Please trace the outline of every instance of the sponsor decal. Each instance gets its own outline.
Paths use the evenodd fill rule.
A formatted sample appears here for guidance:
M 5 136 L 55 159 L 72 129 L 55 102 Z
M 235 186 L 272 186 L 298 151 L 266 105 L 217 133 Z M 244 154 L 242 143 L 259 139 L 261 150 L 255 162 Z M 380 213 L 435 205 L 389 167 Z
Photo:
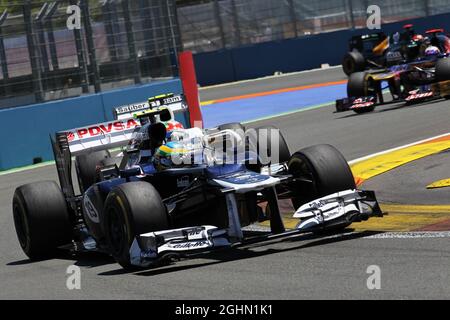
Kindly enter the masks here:
M 190 182 L 189 176 L 183 176 L 177 179 L 177 187 L 180 188 L 184 188 L 189 186 Z
M 201 241 L 183 242 L 181 243 L 169 244 L 170 247 L 176 249 L 184 249 L 203 248 L 208 247 L 210 246 L 209 241 L 205 240 Z
M 182 100 L 181 96 L 176 96 L 174 97 L 166 98 L 163 100 L 163 104 L 171 104 L 179 102 L 183 101 Z
M 433 92 L 426 92 L 424 93 L 417 93 L 409 95 L 405 100 L 408 101 L 414 100 L 421 99 L 433 96 Z
M 374 105 L 374 102 L 370 101 L 371 102 L 358 103 L 354 103 L 350 108 L 351 109 L 361 108 L 368 107 Z M 356 100 L 354 101 L 356 102 Z
M 76 137 L 73 132 L 69 132 L 68 135 L 69 141 L 73 141 L 77 137 L 79 139 L 83 139 L 112 133 L 117 132 L 121 132 L 129 129 L 133 129 L 139 126 L 138 122 L 133 119 L 123 120 L 123 121 L 119 120 L 114 122 L 99 124 L 88 127 L 76 129 Z M 70 134 L 72 136 L 69 138 Z
M 267 180 L 270 176 L 255 174 L 257 173 L 243 172 L 239 172 L 230 175 L 220 176 L 218 178 L 223 181 L 234 184 L 248 184 L 262 182 Z
M 402 56 L 400 52 L 396 51 L 392 52 L 388 52 L 386 56 L 387 61 L 394 61 L 401 60 L 402 58 Z
M 318 209 L 326 205 L 327 203 L 328 205 L 328 202 L 324 200 L 318 200 L 320 201 L 310 203 L 309 205 L 311 208 Z
M 84 210 L 89 219 L 95 223 L 99 223 L 99 215 L 97 211 L 94 206 L 90 200 L 88 196 L 85 196 L 83 200 L 84 208 L 86 210 Z
M 187 230 L 186 233 L 187 239 L 190 241 L 201 240 L 205 240 L 207 236 L 206 235 L 204 231 L 204 228 L 192 228 L 194 229 Z
M 144 102 L 136 104 L 120 107 L 116 109 L 116 113 L 119 115 L 136 111 L 138 111 L 149 108 L 149 107 L 148 103 Z
M 154 108 L 159 107 L 164 105 L 168 105 L 176 103 L 182 102 L 183 100 L 181 96 L 177 96 L 173 97 L 170 97 L 162 99 L 161 98 L 157 100 L 146 102 L 142 102 L 129 105 L 122 106 L 115 109 L 115 111 L 117 115 L 121 115 L 135 112 L 144 110 L 150 108 Z M 186 106 L 182 106 L 183 109 Z
M 350 109 L 362 108 L 367 107 L 373 106 L 375 104 L 375 100 L 374 97 L 370 96 L 368 97 L 363 97 L 354 99 L 351 103 Z
M 72 142 L 75 138 L 75 136 L 73 132 L 68 132 L 67 135 L 68 142 Z

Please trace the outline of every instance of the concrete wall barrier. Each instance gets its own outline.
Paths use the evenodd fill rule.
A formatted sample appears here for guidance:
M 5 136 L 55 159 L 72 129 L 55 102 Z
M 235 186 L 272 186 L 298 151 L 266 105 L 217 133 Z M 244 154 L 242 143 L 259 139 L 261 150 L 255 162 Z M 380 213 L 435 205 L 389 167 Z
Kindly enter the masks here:
M 348 49 L 348 40 L 354 35 L 374 32 L 375 30 L 360 29 L 356 30 L 344 30 L 303 37 L 243 46 L 236 48 L 196 54 L 194 58 L 196 66 L 198 82 L 202 86 L 249 79 L 272 75 L 277 71 L 285 72 L 292 72 L 319 68 L 324 62 L 333 65 L 339 65 Z M 436 28 L 443 28 L 450 33 L 450 14 L 443 14 L 433 16 L 386 24 L 382 25 L 382 31 L 388 34 L 401 30 L 403 25 L 407 23 L 413 23 L 417 32 L 424 32 L 429 29 Z
M 8 169 L 32 164 L 34 158 L 40 158 L 44 161 L 53 160 L 53 156 L 49 136 L 58 131 L 113 120 L 112 109 L 122 105 L 146 101 L 148 97 L 169 92 L 177 94 L 182 93 L 182 88 L 180 79 L 172 80 L 154 83 L 85 96 L 9 109 L 0 109 L 0 170 Z

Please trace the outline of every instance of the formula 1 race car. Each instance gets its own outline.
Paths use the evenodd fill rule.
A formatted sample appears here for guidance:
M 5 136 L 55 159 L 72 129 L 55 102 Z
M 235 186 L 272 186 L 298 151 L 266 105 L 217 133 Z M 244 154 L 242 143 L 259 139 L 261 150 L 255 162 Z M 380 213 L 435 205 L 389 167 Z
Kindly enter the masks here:
M 366 34 L 354 36 L 349 40 L 349 51 L 344 56 L 342 62 L 342 67 L 345 74 L 349 76 L 353 73 L 363 71 L 368 68 L 381 67 L 385 66 L 384 53 L 388 46 L 388 37 L 382 32 L 377 32 L 379 33 Z
M 434 29 L 426 32 L 430 36 L 429 43 L 422 56 L 410 62 L 403 60 L 403 64 L 395 64 L 386 69 L 363 72 L 355 72 L 349 78 L 347 85 L 347 98 L 336 100 L 336 112 L 352 110 L 357 113 L 364 113 L 373 111 L 376 106 L 382 104 L 402 102 L 409 103 L 422 102 L 428 100 L 441 98 L 450 99 L 450 38 L 443 34 L 443 29 Z M 392 100 L 385 100 L 383 89 L 389 89 Z
M 397 64 L 412 61 L 420 56 L 424 49 L 425 39 L 422 35 L 416 34 L 412 24 L 403 25 L 403 31 L 388 36 L 382 32 L 352 36 L 349 42 L 349 52 L 346 53 L 342 61 L 342 67 L 345 74 L 349 76 L 354 73 L 366 70 L 381 69 Z
M 331 145 L 319 145 L 306 148 L 291 154 L 282 135 L 273 126 L 247 130 L 239 123 L 228 124 L 207 130 L 196 128 L 183 129 L 173 118 L 170 106 L 162 104 L 155 107 L 151 107 L 142 111 L 131 110 L 132 117 L 91 126 L 104 129 L 101 135 L 89 135 L 83 128 L 58 132 L 52 143 L 60 185 L 52 181 L 32 183 L 17 188 L 13 198 L 13 213 L 16 230 L 21 247 L 30 260 L 51 257 L 59 247 L 76 251 L 94 250 L 111 254 L 123 268 L 147 267 L 169 259 L 246 243 L 249 239 L 245 227 L 261 221 L 270 221 L 271 232 L 250 240 L 263 240 L 269 237 L 344 228 L 355 221 L 362 221 L 374 216 L 383 216 L 373 192 L 357 190 L 353 176 L 345 158 Z M 85 161 L 83 165 L 91 162 L 93 175 L 80 179 L 82 192 L 77 194 L 72 179 L 72 156 L 84 156 L 99 160 L 97 153 L 121 145 L 123 151 L 115 157 L 105 157 L 109 162 Z M 292 199 L 294 217 L 299 219 L 295 230 L 285 231 L 278 204 L 279 199 Z

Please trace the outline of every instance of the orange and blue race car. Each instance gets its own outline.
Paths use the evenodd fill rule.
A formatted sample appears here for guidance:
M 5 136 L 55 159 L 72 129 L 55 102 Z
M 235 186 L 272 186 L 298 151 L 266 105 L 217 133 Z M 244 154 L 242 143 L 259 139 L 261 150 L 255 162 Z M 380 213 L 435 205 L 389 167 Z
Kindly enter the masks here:
M 336 111 L 341 112 L 351 110 L 357 113 L 364 113 L 373 111 L 377 105 L 400 102 L 411 103 L 441 98 L 450 99 L 450 37 L 445 34 L 443 29 L 433 29 L 427 31 L 424 40 L 424 48 L 417 58 L 410 60 L 398 51 L 397 59 L 392 65 L 382 69 L 356 72 L 350 75 L 347 85 L 347 98 L 336 100 Z M 386 99 L 384 92 L 388 89 L 391 96 L 390 100 Z

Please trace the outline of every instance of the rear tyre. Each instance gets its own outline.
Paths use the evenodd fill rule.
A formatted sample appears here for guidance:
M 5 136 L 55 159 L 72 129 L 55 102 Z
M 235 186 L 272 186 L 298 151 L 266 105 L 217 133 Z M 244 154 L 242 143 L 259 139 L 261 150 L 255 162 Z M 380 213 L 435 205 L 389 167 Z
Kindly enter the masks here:
M 53 181 L 45 181 L 28 184 L 17 188 L 14 193 L 12 207 L 15 227 L 19 242 L 25 254 L 32 260 L 39 260 L 54 257 L 58 247 L 70 243 L 72 239 L 72 227 L 65 198 L 58 185 Z
M 358 72 L 363 71 L 366 67 L 366 63 L 365 59 L 362 54 L 358 51 L 353 50 L 355 51 L 347 52 L 345 55 L 342 62 L 342 66 L 344 73 L 348 76 L 356 72 Z
M 341 191 L 352 189 L 357 189 L 353 175 L 347 162 L 341 153 L 331 145 L 316 145 L 300 150 L 293 154 L 288 164 L 288 172 L 301 181 L 292 184 L 291 189 L 295 195 L 292 201 L 295 209 L 297 209 L 302 205 L 315 199 Z
M 245 139 L 245 134 L 246 130 L 245 126 L 240 123 L 227 123 L 229 124 L 225 124 L 218 126 L 219 131 L 224 130 L 231 130 L 240 135 L 241 137 L 241 139 Z
M 89 154 L 77 156 L 75 160 L 75 165 L 79 184 L 80 192 L 83 193 L 92 185 L 97 182 L 97 166 L 102 165 L 102 162 L 111 157 L 110 153 L 106 150 L 101 151 L 93 152 Z
M 166 209 L 157 190 L 151 184 L 144 182 L 130 182 L 115 187 L 109 194 L 105 202 L 103 224 L 106 241 L 112 255 L 121 266 L 126 269 L 131 269 L 136 268 L 131 264 L 129 250 L 133 241 L 137 235 L 153 231 L 168 230 L 169 224 Z
M 218 126 L 219 131 L 220 130 L 224 130 L 229 129 L 237 131 L 241 131 L 245 132 L 245 126 L 240 123 L 229 123 Z

